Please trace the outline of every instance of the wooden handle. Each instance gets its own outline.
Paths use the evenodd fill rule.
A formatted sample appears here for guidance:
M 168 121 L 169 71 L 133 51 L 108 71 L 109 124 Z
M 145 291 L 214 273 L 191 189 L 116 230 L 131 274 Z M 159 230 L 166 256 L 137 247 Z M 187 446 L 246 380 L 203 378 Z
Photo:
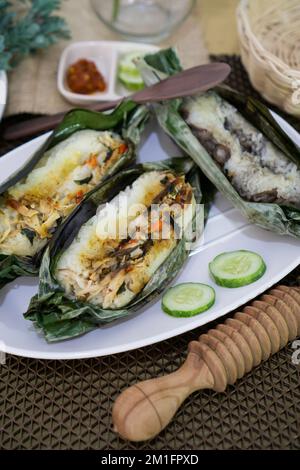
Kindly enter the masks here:
M 27 137 L 44 132 L 54 129 L 62 120 L 66 113 L 59 113 L 49 116 L 45 116 L 39 117 L 25 121 L 15 124 L 10 125 L 4 129 L 3 134 L 3 138 L 8 141 L 15 140 Z M 101 111 L 105 111 L 113 108 L 122 100 L 114 100 L 116 101 L 111 101 L 89 106 L 88 110 Z
M 138 91 L 126 99 L 142 104 L 149 102 L 167 100 L 191 95 L 202 92 L 214 87 L 222 82 L 228 75 L 231 69 L 227 63 L 216 63 L 205 64 L 190 68 L 169 77 L 151 86 Z M 42 117 L 9 126 L 3 132 L 3 136 L 5 140 L 12 140 L 34 135 L 54 128 L 60 122 L 65 113 L 59 113 L 54 115 Z M 114 108 L 125 98 L 121 98 L 110 102 L 99 103 L 89 106 L 89 108 L 98 111 L 103 111 Z
M 215 328 L 200 336 L 199 341 L 192 341 L 189 345 L 189 352 L 185 363 L 175 372 L 170 375 L 138 383 L 129 388 L 118 397 L 113 408 L 113 413 L 112 417 L 115 431 L 119 433 L 123 438 L 133 441 L 143 441 L 153 438 L 167 426 L 185 399 L 196 390 L 207 388 L 222 392 L 226 389 L 227 384 L 233 384 L 239 378 L 275 353 L 300 334 L 300 291 L 296 288 L 279 286 L 262 296 L 260 300 L 254 302 Z
M 129 388 L 119 396 L 113 409 L 113 419 L 115 431 L 128 440 L 135 441 L 147 440 L 160 433 L 171 420 L 185 399 L 196 390 L 213 387 L 214 381 L 213 377 L 208 367 L 198 354 L 191 352 L 188 356 L 186 362 L 175 372 L 167 376 L 162 377 L 141 382 Z

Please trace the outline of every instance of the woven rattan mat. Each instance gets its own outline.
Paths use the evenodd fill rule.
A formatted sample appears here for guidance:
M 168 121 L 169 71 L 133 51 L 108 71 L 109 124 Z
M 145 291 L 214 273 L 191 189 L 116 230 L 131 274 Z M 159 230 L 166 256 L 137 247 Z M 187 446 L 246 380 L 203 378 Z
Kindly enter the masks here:
M 70 361 L 44 361 L 8 356 L 5 365 L 0 366 L 0 398 L 1 402 L 0 433 L 0 448 L 5 449 L 142 449 L 169 449 L 173 450 L 202 449 L 300 449 L 300 367 L 292 364 L 292 350 L 290 345 L 221 394 L 210 391 L 202 391 L 191 396 L 181 408 L 175 419 L 159 437 L 145 444 L 133 444 L 123 441 L 113 433 L 111 425 L 111 407 L 119 392 L 136 381 L 168 373 L 176 369 L 184 358 L 188 342 L 198 337 L 200 333 L 207 330 L 211 325 L 202 328 L 152 346 L 130 352 L 97 359 Z M 252 92 L 238 57 L 223 57 L 233 68 L 229 84 L 242 91 Z M 299 267 L 283 281 L 287 284 L 295 284 L 300 273 Z M 8 144 L 2 141 L 0 147 L 2 154 L 9 149 Z

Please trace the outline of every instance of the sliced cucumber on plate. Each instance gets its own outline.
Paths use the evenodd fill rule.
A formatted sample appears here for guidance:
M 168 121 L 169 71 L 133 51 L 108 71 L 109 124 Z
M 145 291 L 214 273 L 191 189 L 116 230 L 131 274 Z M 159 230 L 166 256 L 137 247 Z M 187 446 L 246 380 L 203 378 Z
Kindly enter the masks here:
M 226 252 L 219 255 L 209 264 L 209 269 L 212 276 L 216 283 L 221 286 L 232 288 L 244 286 L 253 283 L 262 277 L 266 271 L 266 265 L 262 257 L 256 253 L 245 250 L 237 250 L 239 251 Z
M 162 301 L 162 309 L 170 315 L 178 317 L 191 317 L 207 310 L 215 303 L 215 292 L 213 288 L 207 285 L 199 283 L 183 283 L 170 288 L 164 295 Z

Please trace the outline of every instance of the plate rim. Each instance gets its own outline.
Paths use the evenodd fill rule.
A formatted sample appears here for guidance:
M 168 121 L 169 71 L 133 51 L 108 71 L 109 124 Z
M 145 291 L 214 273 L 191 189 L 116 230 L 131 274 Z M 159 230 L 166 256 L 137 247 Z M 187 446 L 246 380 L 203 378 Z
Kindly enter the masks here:
M 35 354 L 34 351 L 29 352 L 20 348 L 8 347 L 4 346 L 4 350 L 2 352 L 22 357 L 44 360 L 74 360 L 87 359 L 99 357 L 104 357 L 134 350 L 156 344 L 162 341 L 170 339 L 194 330 L 203 326 L 219 318 L 221 318 L 260 295 L 277 283 L 297 267 L 300 263 L 300 253 L 298 259 L 297 257 L 295 263 L 289 265 L 285 270 L 281 271 L 279 276 L 275 276 L 272 278 L 272 282 L 268 282 L 252 292 L 256 294 L 249 296 L 245 295 L 236 302 L 236 305 L 231 306 L 229 311 L 225 306 L 223 314 L 218 310 L 214 315 L 213 313 L 208 321 L 196 321 L 202 318 L 201 316 L 195 317 L 195 325 L 187 322 L 186 325 L 181 325 L 169 332 L 150 337 L 146 341 L 145 339 L 133 342 L 128 347 L 128 343 L 117 347 L 106 348 L 101 350 L 92 350 L 85 353 L 83 352 L 76 353 L 72 352 L 58 353 L 39 352 Z

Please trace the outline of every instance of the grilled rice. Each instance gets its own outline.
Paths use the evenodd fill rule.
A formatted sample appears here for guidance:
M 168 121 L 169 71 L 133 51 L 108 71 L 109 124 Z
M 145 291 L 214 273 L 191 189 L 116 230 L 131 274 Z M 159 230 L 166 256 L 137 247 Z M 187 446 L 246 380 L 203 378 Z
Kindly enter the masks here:
M 107 309 L 115 309 L 123 307 L 133 300 L 142 290 L 159 267 L 171 253 L 178 242 L 178 229 L 183 219 L 185 227 L 192 220 L 195 209 L 195 200 L 191 186 L 185 182 L 184 176 L 176 176 L 168 171 L 152 171 L 144 174 L 111 201 L 108 207 L 102 208 L 98 214 L 92 218 L 81 227 L 77 236 L 69 247 L 62 255 L 57 264 L 55 276 L 69 297 L 92 303 Z M 128 210 L 126 218 L 119 212 L 116 219 L 118 231 L 113 239 L 108 232 L 102 231 L 103 227 L 112 227 L 114 208 L 120 206 L 121 198 L 126 198 Z M 184 216 L 179 219 L 177 209 L 182 207 Z M 166 227 L 163 222 L 168 225 L 168 231 L 164 231 Z
M 45 153 L 37 165 L 25 179 L 9 189 L 0 197 L 0 253 L 8 255 L 13 254 L 20 256 L 32 256 L 44 247 L 58 225 L 74 208 L 83 198 L 85 194 L 99 184 L 107 172 L 127 149 L 125 142 L 116 134 L 111 132 L 100 132 L 92 130 L 83 130 L 77 132 Z
M 202 145 L 220 167 L 240 196 L 249 201 L 284 204 L 300 208 L 300 172 L 295 164 L 291 161 L 261 133 L 254 127 L 238 112 L 236 108 L 224 100 L 214 92 L 210 92 L 186 100 L 182 112 L 185 119 Z

